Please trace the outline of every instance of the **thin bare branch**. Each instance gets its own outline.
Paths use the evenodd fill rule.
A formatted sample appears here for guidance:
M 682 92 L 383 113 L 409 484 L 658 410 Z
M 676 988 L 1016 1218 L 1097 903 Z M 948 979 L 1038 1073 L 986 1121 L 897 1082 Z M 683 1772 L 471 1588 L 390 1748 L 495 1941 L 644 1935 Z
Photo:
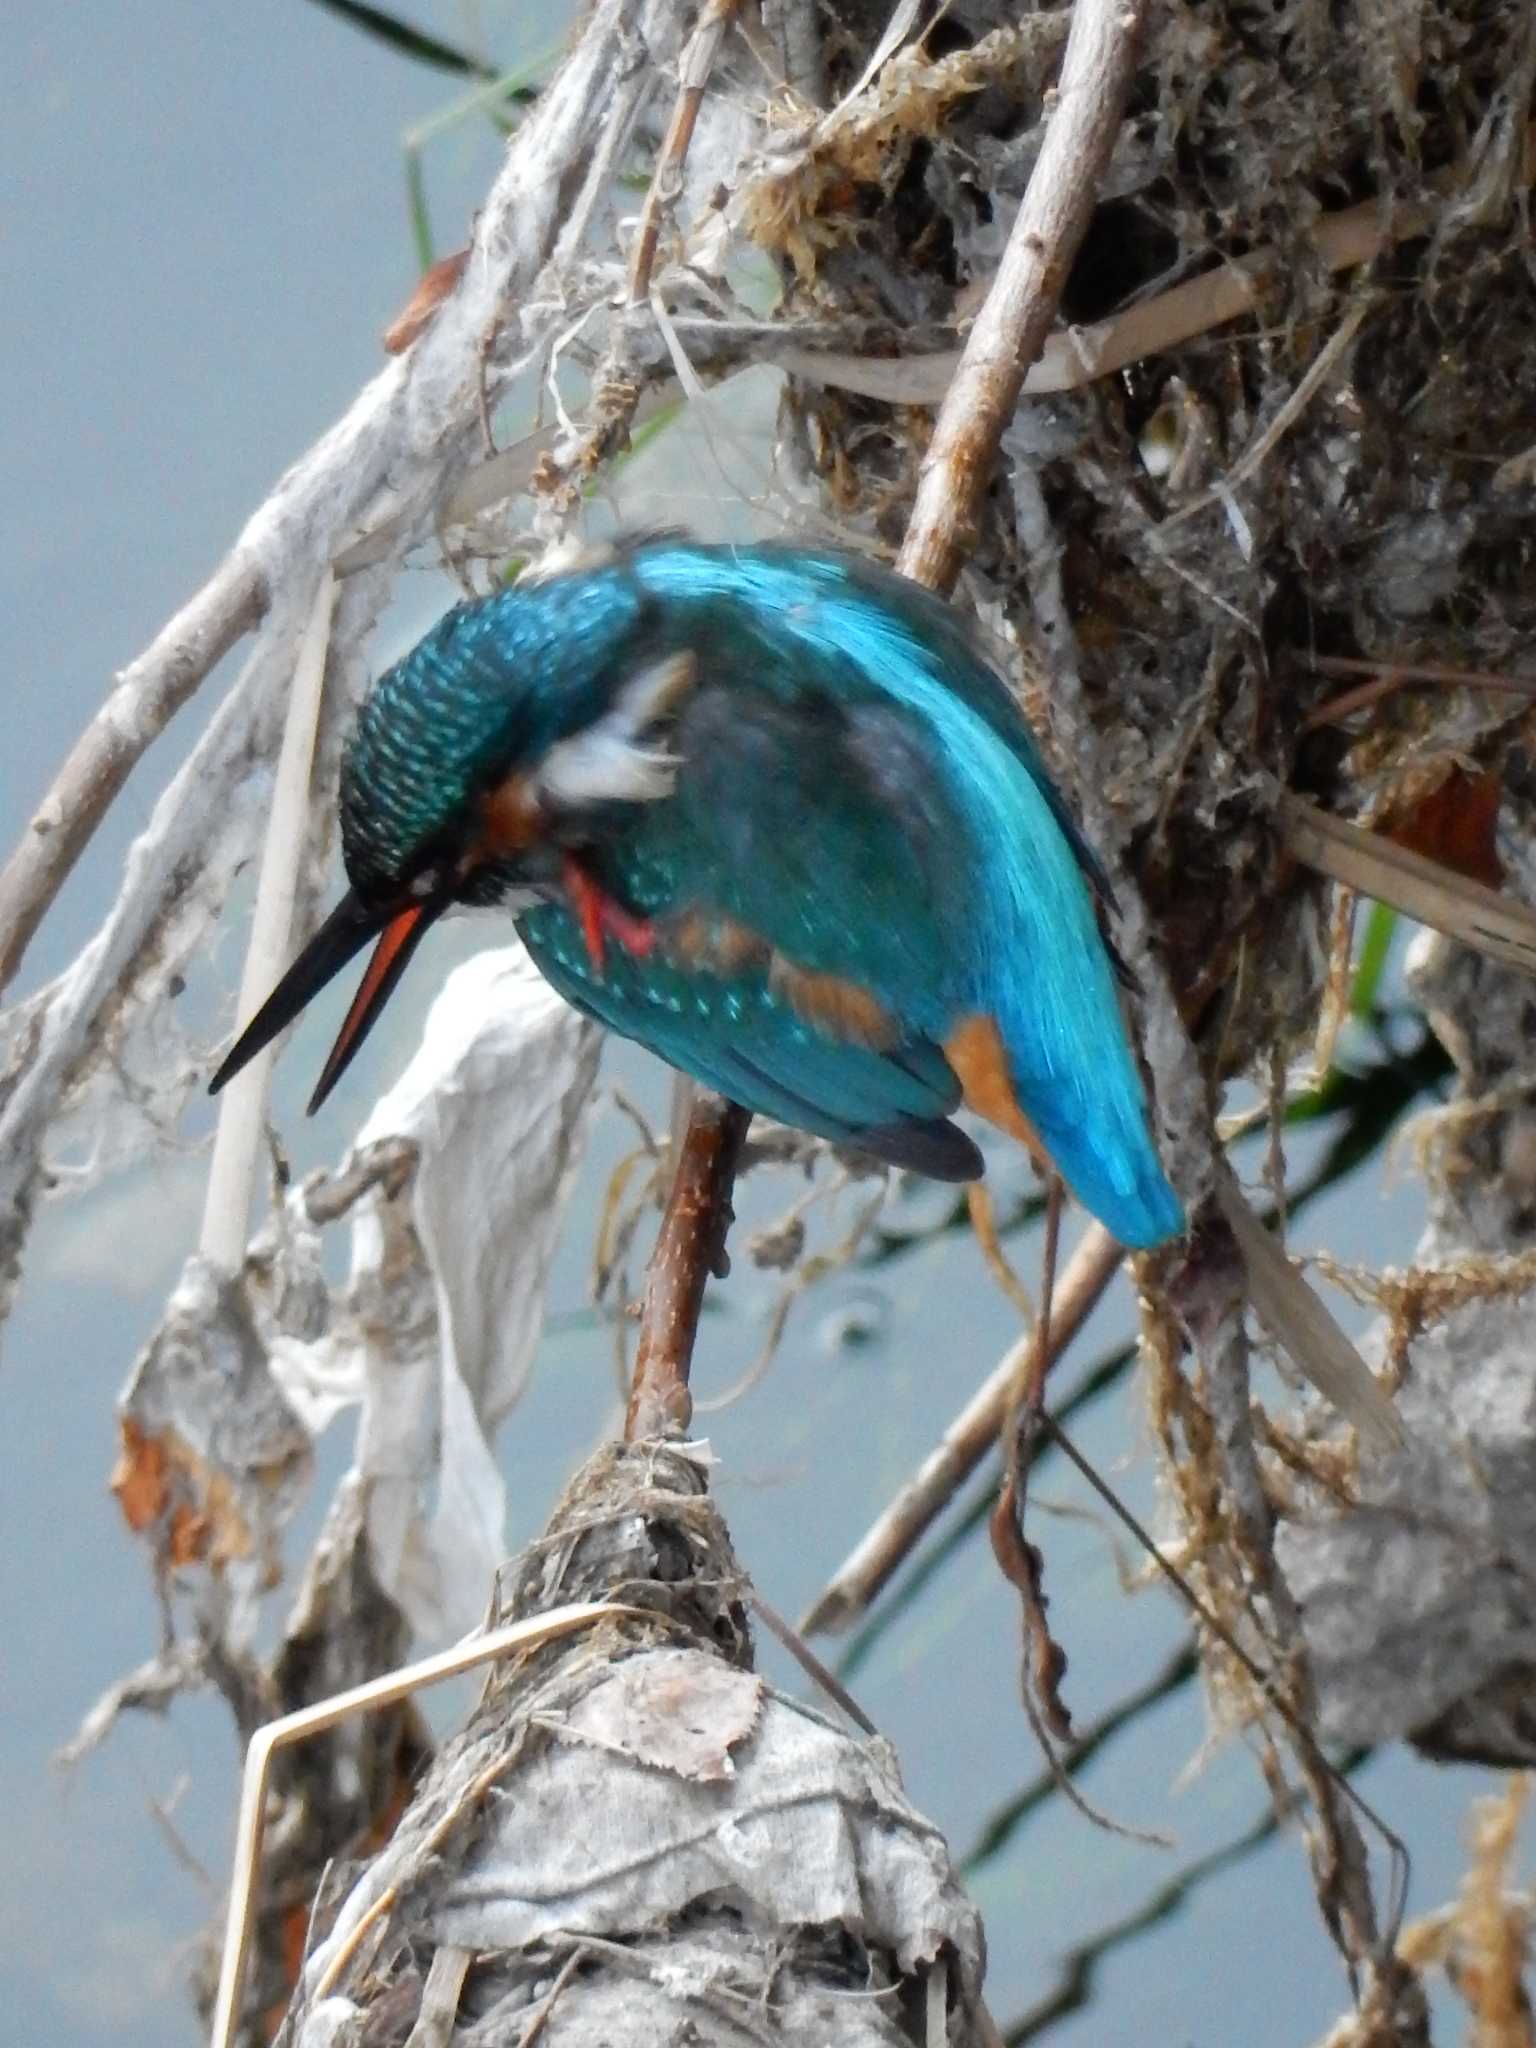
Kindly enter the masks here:
M 808 1675 L 864 1734 L 873 1737 L 879 1734 L 878 1728 L 833 1672 L 818 1658 L 800 1634 L 755 1591 L 749 1597 L 748 1604 L 767 1628 Z
M 10 983 L 40 922 L 140 757 L 221 659 L 265 615 L 269 596 L 258 563 L 237 548 L 190 602 L 170 620 L 144 653 L 120 674 L 110 695 L 76 742 L 0 874 L 0 992 Z
M 902 572 L 935 590 L 949 591 L 958 573 L 977 503 L 992 470 L 1001 437 L 1018 403 L 1027 370 L 1044 345 L 1071 263 L 1093 212 L 1098 186 L 1112 152 L 1134 70 L 1146 0 L 1077 0 L 1065 54 L 1054 114 L 1008 241 L 1002 265 L 972 330 L 935 426 L 898 565 Z
M 700 1091 L 694 1102 L 680 1152 L 678 1166 L 648 1270 L 634 1373 L 625 1425 L 626 1441 L 685 1431 L 693 1411 L 688 1382 L 699 1314 L 708 1277 L 727 1271 L 724 1246 L 731 1215 L 730 1199 L 735 1168 L 751 1115 L 708 1091 Z
M 738 0 L 708 0 L 681 60 L 678 96 L 658 156 L 642 210 L 640 228 L 633 253 L 629 281 L 629 303 L 634 308 L 648 302 L 663 215 L 675 201 L 699 113 L 719 46 L 738 4 Z
M 939 1443 L 907 1481 L 833 1575 L 799 1626 L 805 1635 L 843 1630 L 865 1611 L 977 1465 L 996 1444 L 1021 1365 L 1029 1360 L 1035 1340 L 1031 1332 L 1014 1344 L 945 1431 Z M 1093 1225 L 1084 1235 L 1053 1293 L 1049 1358 L 1060 1358 L 1096 1305 L 1121 1262 L 1123 1250 L 1102 1226 Z

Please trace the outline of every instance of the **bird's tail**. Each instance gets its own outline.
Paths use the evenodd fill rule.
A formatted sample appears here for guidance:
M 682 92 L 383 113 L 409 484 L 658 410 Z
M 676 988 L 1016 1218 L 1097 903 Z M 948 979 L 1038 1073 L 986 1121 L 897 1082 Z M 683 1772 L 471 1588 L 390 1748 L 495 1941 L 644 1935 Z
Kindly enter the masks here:
M 1184 1211 L 1165 1175 L 1151 1131 L 1146 1094 L 1129 1035 L 1111 956 L 1099 926 L 1091 884 L 1075 840 L 1025 763 L 1015 757 L 1006 767 L 1008 828 L 992 838 L 985 856 L 991 914 L 980 963 L 980 984 L 990 992 L 1020 1106 L 1080 1201 L 1128 1247 L 1150 1247 L 1180 1233 Z
M 1156 1245 L 1178 1234 L 1184 1227 L 1183 1209 L 1167 1178 L 1151 1135 L 1144 1090 L 1117 1016 L 1100 1042 L 1086 1049 L 1085 1070 L 1077 1075 L 1054 1075 L 1035 1085 L 1021 1075 L 1018 1084 L 1020 1102 L 1073 1193 L 1124 1245 L 1138 1249 Z

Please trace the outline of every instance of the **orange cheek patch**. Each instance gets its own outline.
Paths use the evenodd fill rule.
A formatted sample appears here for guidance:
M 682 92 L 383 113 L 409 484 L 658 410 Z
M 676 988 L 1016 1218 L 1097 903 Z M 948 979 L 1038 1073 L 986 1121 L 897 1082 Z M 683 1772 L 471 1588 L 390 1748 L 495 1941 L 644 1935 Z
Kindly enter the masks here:
M 542 837 L 544 827 L 541 806 L 530 782 L 525 776 L 513 774 L 487 792 L 482 801 L 483 850 L 486 856 L 512 855 L 526 851 Z
M 994 1019 L 978 1014 L 963 1019 L 946 1041 L 943 1050 L 960 1081 L 966 1106 L 1024 1144 L 1043 1171 L 1051 1165 L 1046 1149 L 1018 1103 L 1006 1050 Z
M 543 838 L 545 826 L 541 807 L 528 779 L 515 773 L 485 793 L 480 800 L 479 830 L 466 846 L 456 865 L 461 881 L 483 864 L 527 852 Z

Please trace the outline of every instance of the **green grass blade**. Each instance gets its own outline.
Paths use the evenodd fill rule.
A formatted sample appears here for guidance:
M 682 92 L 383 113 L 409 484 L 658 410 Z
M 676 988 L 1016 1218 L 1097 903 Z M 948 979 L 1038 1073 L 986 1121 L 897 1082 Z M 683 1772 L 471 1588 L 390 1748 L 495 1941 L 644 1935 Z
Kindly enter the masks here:
M 410 59 L 458 76 L 489 78 L 495 75 L 491 65 L 432 36 L 378 7 L 364 4 L 364 0 L 313 0 L 319 5 L 336 14 L 353 26 Z
M 1396 931 L 1399 914 L 1390 905 L 1372 901 L 1352 987 L 1350 1001 L 1351 1013 L 1357 1018 L 1369 1020 L 1377 1006 L 1381 983 Z
M 410 227 L 418 263 L 423 275 L 434 262 L 434 244 L 429 213 L 421 151 L 408 140 L 403 147 Z

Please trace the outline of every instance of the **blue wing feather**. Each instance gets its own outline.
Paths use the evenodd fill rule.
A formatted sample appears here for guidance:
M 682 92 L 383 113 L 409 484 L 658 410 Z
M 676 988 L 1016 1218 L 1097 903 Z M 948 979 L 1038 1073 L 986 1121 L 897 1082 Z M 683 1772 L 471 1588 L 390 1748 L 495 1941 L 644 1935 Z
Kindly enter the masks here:
M 945 1180 L 977 1178 L 983 1165 L 973 1142 L 946 1118 L 959 1105 L 959 1085 L 939 1048 L 916 1040 L 883 1052 L 827 1036 L 805 1023 L 757 970 L 741 970 L 727 980 L 685 971 L 654 955 L 638 962 L 618 948 L 610 949 L 600 976 L 592 967 L 581 931 L 564 908 L 548 904 L 518 919 L 518 927 L 540 971 L 568 1001 L 744 1107 Z
M 1155 1244 L 1178 1232 L 1184 1219 L 1149 1135 L 1145 1094 L 1127 1035 L 1110 953 L 1100 932 L 1092 888 L 1098 874 L 1045 772 L 1022 715 L 945 606 L 851 560 L 769 549 L 726 551 L 663 545 L 636 555 L 633 572 L 646 589 L 696 613 L 692 643 L 709 650 L 712 618 L 729 615 L 738 644 L 745 612 L 752 646 L 734 645 L 733 691 L 776 691 L 792 706 L 811 680 L 833 690 L 844 712 L 861 704 L 897 714 L 920 739 L 921 775 L 892 777 L 907 815 L 941 812 L 940 832 L 903 830 L 892 918 L 872 918 L 869 904 L 890 866 L 864 839 L 870 815 L 850 754 L 836 764 L 851 851 L 839 865 L 836 803 L 806 802 L 815 885 L 789 888 L 768 861 L 746 873 L 755 926 L 792 957 L 851 973 L 932 1038 L 969 1011 L 996 1018 L 1021 1104 L 1079 1197 L 1128 1245 Z M 816 768 L 814 758 L 783 762 L 780 775 L 745 778 L 730 795 L 735 834 L 748 833 L 758 805 Z

